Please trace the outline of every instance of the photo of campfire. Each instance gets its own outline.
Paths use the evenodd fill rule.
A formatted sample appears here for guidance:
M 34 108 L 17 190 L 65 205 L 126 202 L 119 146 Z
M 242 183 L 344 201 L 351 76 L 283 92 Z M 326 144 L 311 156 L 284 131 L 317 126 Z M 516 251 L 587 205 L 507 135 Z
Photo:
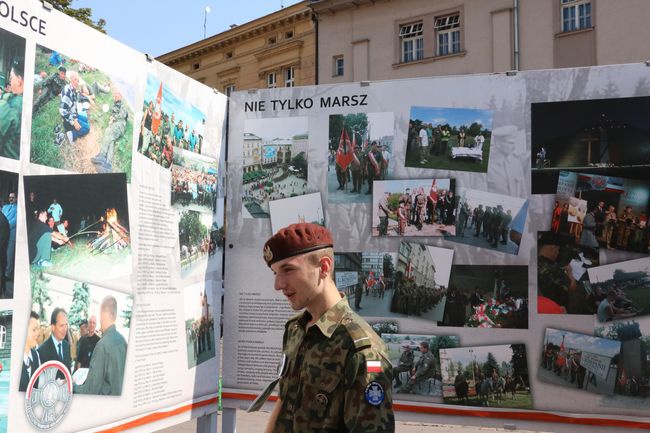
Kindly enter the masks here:
M 99 283 L 106 283 L 127 276 L 131 273 L 131 244 L 125 173 L 117 174 L 24 176 L 25 200 L 30 265 L 33 271 L 44 271 L 52 274 Z

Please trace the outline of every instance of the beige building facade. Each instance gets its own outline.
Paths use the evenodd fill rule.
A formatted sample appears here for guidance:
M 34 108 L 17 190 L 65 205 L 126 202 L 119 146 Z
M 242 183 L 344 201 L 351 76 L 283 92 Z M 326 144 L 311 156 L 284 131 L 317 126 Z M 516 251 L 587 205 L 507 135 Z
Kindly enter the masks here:
M 229 30 L 160 56 L 157 60 L 197 80 L 228 95 L 231 91 L 257 88 L 302 86 L 316 84 L 315 70 L 315 27 L 307 0 L 241 25 L 234 26 Z
M 312 0 L 310 4 L 317 20 L 318 68 L 319 83 L 331 83 L 370 80 L 381 80 L 416 77 L 572 67 L 636 62 L 650 59 L 650 26 L 645 25 L 650 13 L 650 1 L 644 0 L 336 0 Z

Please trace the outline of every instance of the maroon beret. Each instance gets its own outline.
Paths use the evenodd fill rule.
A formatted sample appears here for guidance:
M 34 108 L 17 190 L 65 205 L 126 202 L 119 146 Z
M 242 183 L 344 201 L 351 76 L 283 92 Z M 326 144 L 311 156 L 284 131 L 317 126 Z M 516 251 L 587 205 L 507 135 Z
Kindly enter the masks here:
M 309 223 L 293 224 L 281 229 L 276 233 L 265 243 L 263 251 L 264 259 L 269 267 L 273 264 L 287 258 L 325 248 L 333 247 L 333 242 L 331 234 L 326 228 L 317 224 Z

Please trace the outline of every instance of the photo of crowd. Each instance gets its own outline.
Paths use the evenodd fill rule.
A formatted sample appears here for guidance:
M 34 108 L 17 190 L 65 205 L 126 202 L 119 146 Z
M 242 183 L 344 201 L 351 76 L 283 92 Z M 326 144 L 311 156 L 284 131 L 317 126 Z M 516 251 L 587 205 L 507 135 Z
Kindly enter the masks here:
M 430 397 L 442 397 L 442 385 L 441 381 L 439 351 L 441 349 L 459 347 L 459 338 L 454 336 L 413 335 L 399 334 L 387 334 L 381 333 L 381 337 L 388 347 L 388 353 L 393 369 L 393 387 L 394 393 L 423 395 Z
M 634 179 L 647 179 L 647 168 L 650 164 L 650 155 L 647 151 L 646 145 L 650 137 L 650 131 L 644 113 L 650 109 L 650 96 L 617 98 L 535 103 L 531 104 L 531 150 L 532 190 L 533 194 L 550 194 L 555 193 L 559 172 L 563 170 L 592 173 L 607 177 L 624 177 Z
M 573 237 L 578 244 L 597 249 L 601 247 L 650 254 L 650 227 L 647 220 L 650 203 L 650 182 L 567 171 L 560 171 L 556 199 L 551 218 L 551 230 L 556 233 Z
M 24 176 L 25 201 L 29 257 L 32 271 L 45 270 L 50 273 L 100 283 L 127 277 L 131 272 L 131 243 L 129 224 L 126 177 L 124 173 L 117 174 Z
M 308 168 L 307 153 L 309 148 L 308 117 L 290 117 L 281 119 L 249 119 L 245 121 L 242 153 L 243 193 L 244 212 L 245 218 L 269 218 L 269 201 L 278 200 L 307 194 L 307 180 Z
M 32 276 L 32 309 L 29 320 L 19 391 L 25 391 L 32 374 L 45 362 L 53 360 L 62 362 L 73 376 L 74 393 L 119 396 L 122 392 L 128 341 L 130 332 L 133 303 L 132 295 L 108 289 L 91 284 L 39 272 Z
M 522 236 L 524 231 L 528 206 L 528 201 L 520 198 L 464 188 L 458 188 L 455 211 L 457 226 L 455 238 L 452 234 L 444 235 L 447 240 L 516 255 L 518 254 Z
M 17 194 L 19 178 L 17 173 L 8 172 L 0 170 L 0 299 L 4 299 L 13 298 L 14 292 L 16 241 L 18 214 L 18 205 Z
M 533 402 L 528 371 L 526 348 L 524 344 L 465 347 L 446 349 L 440 349 L 440 360 L 444 403 L 449 404 L 473 406 L 529 409 L 533 408 Z
M 190 152 L 186 150 L 177 150 L 173 156 L 173 164 L 171 168 L 172 183 L 171 184 L 171 202 L 172 206 L 178 209 L 185 209 L 212 213 L 216 211 L 217 193 L 217 182 L 218 182 L 216 161 Z
M 31 162 L 51 167 L 68 170 L 79 173 L 101 173 L 124 172 L 130 181 L 135 95 L 135 90 L 128 79 L 108 74 L 96 68 L 51 49 L 37 45 L 36 50 L 33 105 L 32 109 Z
M 456 236 L 456 208 L 458 204 L 455 194 L 455 179 L 420 179 L 417 180 L 374 181 L 373 197 L 372 236 Z
M 392 154 L 394 134 L 394 114 L 389 112 L 382 113 L 362 113 L 343 115 L 329 115 L 328 171 L 327 175 L 328 195 L 328 203 L 347 203 L 370 202 L 374 180 L 387 180 L 390 176 Z
M 4 339 L 4 346 L 0 352 L 0 365 L 2 365 L 2 369 L 0 373 L 0 432 L 7 432 L 9 405 L 10 400 L 11 402 L 10 394 L 12 390 L 10 383 L 13 372 L 11 366 L 12 365 L 11 358 L 12 353 L 13 327 L 12 323 L 13 317 L 13 310 L 0 310 L 0 331 L 3 331 Z M 16 356 L 15 351 L 13 356 Z
M 212 282 L 207 281 L 183 288 L 184 298 L 185 312 L 184 316 L 186 343 L 188 362 L 188 369 L 193 368 L 206 361 L 215 357 L 216 351 L 215 343 L 214 314 L 214 304 L 215 300 Z
M 411 107 L 406 152 L 406 167 L 454 170 L 486 173 L 488 168 L 492 129 L 492 122 L 493 114 L 491 110 L 462 108 L 420 107 L 415 106 Z
M 23 105 L 25 62 L 25 39 L 3 29 L 0 29 L 0 123 L 2 127 L 0 133 L 0 156 L 16 160 L 20 159 L 20 141 Z
M 179 224 L 178 222 L 180 265 L 181 278 L 186 278 L 191 275 L 203 274 L 216 270 L 221 263 L 221 255 L 223 251 L 225 232 L 223 221 L 223 198 L 218 201 L 222 215 L 216 215 L 188 210 L 180 211 L 179 216 Z
M 528 329 L 528 266 L 482 265 L 452 265 L 449 287 L 446 291 L 446 302 L 444 316 L 437 326 L 473 327 L 478 328 L 505 328 Z
M 587 271 L 592 290 L 598 294 L 597 298 L 596 317 L 599 322 L 608 322 L 633 317 L 639 315 L 650 315 L 650 257 L 628 261 L 591 268 Z
M 139 129 L 138 152 L 165 168 L 170 168 L 173 162 L 174 153 L 180 149 L 199 154 L 204 154 L 205 114 L 186 100 L 179 98 L 168 85 L 152 74 L 148 74 L 144 100 L 142 121 Z
M 616 384 L 618 365 L 620 361 L 621 342 L 563 330 L 547 328 L 544 336 L 541 366 L 538 371 L 539 380 L 555 385 L 601 394 L 612 395 Z
M 272 229 L 273 233 L 291 224 L 300 223 L 313 223 L 325 226 L 325 219 L 321 196 L 320 192 L 308 194 L 268 202 Z

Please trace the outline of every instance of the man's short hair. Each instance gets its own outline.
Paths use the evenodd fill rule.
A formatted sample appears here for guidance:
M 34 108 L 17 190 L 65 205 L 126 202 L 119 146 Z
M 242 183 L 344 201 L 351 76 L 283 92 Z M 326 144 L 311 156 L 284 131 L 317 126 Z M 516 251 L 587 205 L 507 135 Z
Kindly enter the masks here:
M 426 341 L 422 341 L 421 343 L 420 341 L 420 346 L 424 348 L 429 349 L 429 343 Z
M 18 59 L 14 59 L 11 65 L 11 69 L 15 75 L 21 78 L 23 78 L 24 74 L 24 60 L 20 58 L 16 58 Z
M 106 311 L 110 313 L 113 318 L 117 318 L 117 304 L 116 300 L 113 296 L 109 295 L 108 295 L 102 300 L 101 307 L 101 311 Z
M 311 252 L 306 255 L 305 259 L 311 264 L 315 266 L 319 266 L 320 260 L 324 257 L 328 257 L 334 260 L 334 252 L 333 248 L 329 247 Z
M 57 316 L 58 318 L 59 313 L 63 313 L 63 314 L 67 315 L 67 313 L 64 308 L 56 307 L 53 311 L 51 315 L 51 319 L 50 324 L 52 325 L 56 325 L 57 321 Z

